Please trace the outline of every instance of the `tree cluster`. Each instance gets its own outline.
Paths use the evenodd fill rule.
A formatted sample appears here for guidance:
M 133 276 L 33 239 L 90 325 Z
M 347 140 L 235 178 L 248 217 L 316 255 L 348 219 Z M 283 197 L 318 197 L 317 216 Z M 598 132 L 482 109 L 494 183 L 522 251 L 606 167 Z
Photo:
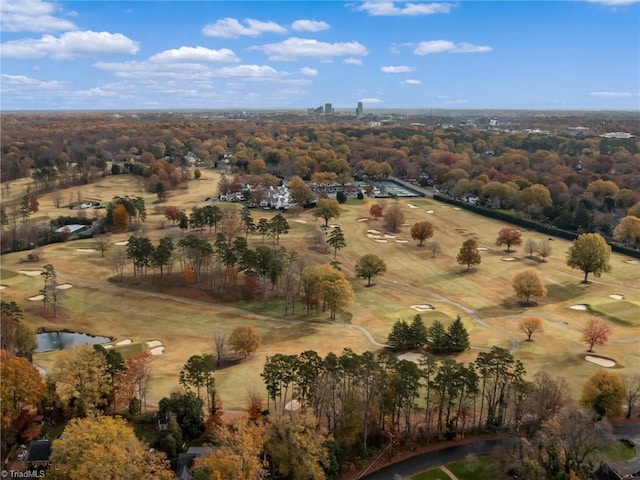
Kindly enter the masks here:
M 430 353 L 437 354 L 459 353 L 469 348 L 469 335 L 459 315 L 456 318 L 446 329 L 439 320 L 435 320 L 431 326 L 425 326 L 421 316 L 416 314 L 410 324 L 403 320 L 398 320 L 393 326 L 387 340 L 388 346 L 395 350 L 412 350 L 426 348 Z

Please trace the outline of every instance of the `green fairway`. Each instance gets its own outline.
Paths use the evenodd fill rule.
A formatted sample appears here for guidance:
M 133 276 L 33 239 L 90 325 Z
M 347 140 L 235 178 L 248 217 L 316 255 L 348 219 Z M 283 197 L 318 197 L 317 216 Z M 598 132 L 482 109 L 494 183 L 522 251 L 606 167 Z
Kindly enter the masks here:
M 618 301 L 609 303 L 590 306 L 592 311 L 598 313 L 615 322 L 632 326 L 636 326 L 640 325 L 640 306 L 637 305 L 628 301 Z
M 411 480 L 450 480 L 450 477 L 439 468 L 435 468 L 418 474 L 411 477 Z
M 477 457 L 474 455 L 469 455 L 465 460 L 449 464 L 447 468 L 458 477 L 458 480 L 500 480 L 508 478 L 499 471 L 496 460 L 492 457 L 488 456 Z

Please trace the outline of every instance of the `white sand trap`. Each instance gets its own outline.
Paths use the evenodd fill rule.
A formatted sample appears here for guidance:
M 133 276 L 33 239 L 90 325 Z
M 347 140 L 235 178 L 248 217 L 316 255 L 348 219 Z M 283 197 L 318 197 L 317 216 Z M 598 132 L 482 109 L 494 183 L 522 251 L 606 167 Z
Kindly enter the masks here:
M 156 347 L 150 350 L 150 354 L 153 355 L 162 355 L 164 352 L 164 346 L 158 346 L 160 347 Z
M 401 225 L 402 227 L 406 227 L 410 226 L 410 224 L 406 223 L 402 223 Z
M 373 240 L 379 243 L 388 243 L 388 240 L 384 239 L 375 239 Z
M 69 289 L 73 287 L 73 285 L 68 283 L 64 283 L 66 284 L 61 284 L 56 287 L 57 289 L 61 290 L 65 290 Z
M 477 250 L 480 251 L 486 251 L 489 249 L 486 247 L 478 247 Z
M 395 239 L 396 237 L 395 235 L 385 234 L 384 234 L 383 238 L 391 239 Z
M 418 208 L 420 207 L 411 203 L 406 204 L 410 207 L 408 208 L 416 209 L 414 208 Z
M 371 230 L 367 230 L 367 233 L 373 234 L 377 234 L 378 235 L 382 233 L 383 232 L 377 231 L 379 230 L 369 229 Z
M 115 245 L 121 246 L 126 245 L 128 245 L 128 241 L 118 241 L 120 242 L 115 242 Z
M 610 294 L 609 297 L 616 300 L 622 300 L 624 299 L 624 295 L 618 294 Z
M 427 213 L 430 214 L 434 214 L 434 210 L 428 210 Z
M 305 220 L 299 219 L 294 219 L 294 223 L 295 222 L 303 224 L 309 223 Z
M 449 207 L 445 205 L 441 205 L 441 208 L 449 208 Z
M 17 272 L 28 276 L 39 276 L 42 272 L 42 270 L 20 270 Z
M 295 399 L 292 400 L 285 405 L 284 409 L 288 411 L 296 411 L 300 409 L 301 405 L 299 401 Z
M 406 243 L 410 242 L 408 240 L 404 240 L 396 239 L 395 242 L 398 243 Z
M 2 285 L 0 285 L 0 290 L 8 288 L 6 286 Z
M 356 220 L 359 222 L 365 222 L 369 221 L 369 218 L 360 218 Z
M 590 355 L 586 355 L 585 360 L 603 367 L 610 368 L 615 366 L 616 362 L 612 360 L 600 357 Z
M 92 253 L 97 251 L 96 249 L 90 248 L 78 248 L 77 247 L 76 252 L 81 253 Z
M 412 305 L 410 308 L 420 312 L 424 312 L 434 310 L 434 309 L 431 305 L 427 304 L 421 304 L 419 305 Z
M 376 235 L 372 234 L 368 233 L 370 234 L 367 234 L 367 235 L 368 238 L 377 239 L 382 237 L 380 235 Z
M 332 228 L 336 228 L 340 226 L 337 224 L 330 224 L 329 227 Z
M 586 311 L 587 309 L 587 305 L 581 304 L 576 304 L 578 305 L 573 305 L 569 307 L 570 309 L 575 310 L 582 311 Z
M 149 348 L 154 348 L 163 345 L 161 341 L 155 340 L 154 341 L 150 341 L 146 342 Z
M 625 262 L 629 264 L 636 265 L 640 263 L 638 260 L 626 260 Z
M 116 346 L 127 345 L 131 344 L 132 342 L 132 340 L 130 339 L 124 339 L 115 343 Z
M 462 209 L 458 207 L 453 207 L 454 210 L 460 211 Z
M 44 299 L 44 295 L 35 295 L 37 296 L 30 297 L 29 300 L 32 301 L 39 301 Z
M 413 352 L 407 352 L 403 354 L 398 356 L 398 359 L 403 360 L 409 361 L 417 364 L 419 363 L 423 356 L 421 354 Z
M 517 259 L 513 257 L 506 257 L 501 259 L 503 261 L 514 261 Z
M 114 345 L 104 345 L 103 348 L 107 349 L 111 349 L 114 348 Z

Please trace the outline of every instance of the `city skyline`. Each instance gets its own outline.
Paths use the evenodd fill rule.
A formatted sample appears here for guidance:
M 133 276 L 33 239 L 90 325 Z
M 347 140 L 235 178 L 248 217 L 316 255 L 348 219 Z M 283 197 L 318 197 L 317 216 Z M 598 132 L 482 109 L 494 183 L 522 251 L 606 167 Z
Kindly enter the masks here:
M 304 110 L 329 103 L 338 111 L 348 109 L 354 112 L 359 101 L 367 109 L 529 109 L 552 110 L 638 110 L 640 106 L 640 5 L 637 0 L 603 0 L 560 2 L 399 2 L 377 1 L 349 2 L 326 1 L 160 2 L 44 2 L 40 0 L 8 0 L 1 3 L 1 110 L 281 109 Z

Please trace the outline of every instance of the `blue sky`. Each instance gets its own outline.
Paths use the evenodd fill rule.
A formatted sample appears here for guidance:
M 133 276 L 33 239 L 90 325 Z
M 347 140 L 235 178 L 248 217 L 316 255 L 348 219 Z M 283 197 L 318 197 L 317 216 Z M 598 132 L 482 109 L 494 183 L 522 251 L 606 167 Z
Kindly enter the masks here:
M 1 0 L 0 7 L 1 110 L 202 109 L 304 109 L 330 102 L 337 108 L 354 108 L 359 100 L 366 108 L 563 109 L 640 109 L 640 5 L 637 0 L 448 2 L 332 1 L 102 1 L 48 2 L 40 0 Z

